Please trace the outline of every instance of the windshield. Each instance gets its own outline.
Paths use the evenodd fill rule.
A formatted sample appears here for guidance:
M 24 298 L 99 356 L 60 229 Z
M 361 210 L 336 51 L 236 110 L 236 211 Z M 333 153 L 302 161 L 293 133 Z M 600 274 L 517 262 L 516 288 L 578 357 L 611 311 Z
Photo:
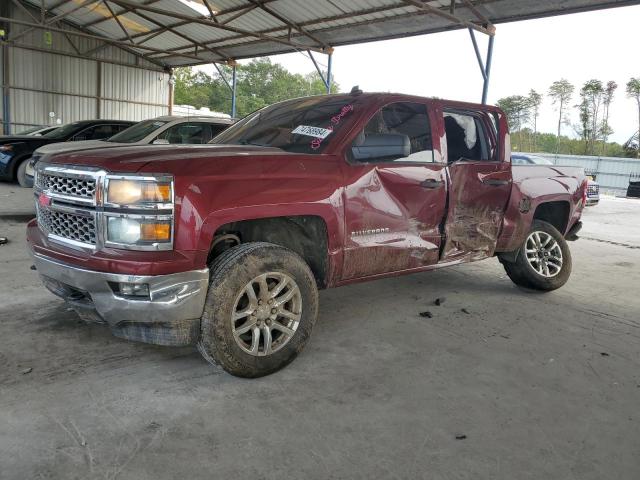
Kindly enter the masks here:
M 28 135 L 34 132 L 41 130 L 46 127 L 40 126 L 35 126 L 19 132 L 18 131 L 17 135 Z
M 345 96 L 319 96 L 292 100 L 272 105 L 251 114 L 213 139 L 210 143 L 217 144 L 255 145 L 279 148 L 285 151 L 301 153 L 321 153 L 334 138 L 339 131 L 347 131 L 346 127 L 354 120 L 354 110 L 360 105 L 356 98 Z
M 85 123 L 77 122 L 66 124 L 52 131 L 47 133 L 42 136 L 44 138 L 59 139 L 63 139 L 73 134 L 80 128 L 86 125 Z
M 109 138 L 106 142 L 127 143 L 134 143 L 140 141 L 153 132 L 157 130 L 164 125 L 168 123 L 167 121 L 151 120 L 146 120 L 136 124 Z

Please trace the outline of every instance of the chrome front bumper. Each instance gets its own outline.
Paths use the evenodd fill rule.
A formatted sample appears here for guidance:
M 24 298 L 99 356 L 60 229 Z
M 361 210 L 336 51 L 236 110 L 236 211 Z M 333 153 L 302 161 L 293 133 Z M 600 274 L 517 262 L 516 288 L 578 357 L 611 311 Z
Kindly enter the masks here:
M 208 287 L 209 275 L 208 269 L 196 270 L 167 275 L 145 276 L 114 274 L 81 269 L 32 252 L 36 268 L 44 284 L 51 292 L 65 300 L 78 311 L 89 315 L 109 325 L 114 335 L 127 339 L 163 345 L 185 345 L 195 343 L 199 335 L 200 318 L 203 312 Z M 149 299 L 134 299 L 125 297 L 116 292 L 119 283 L 147 284 L 149 289 Z

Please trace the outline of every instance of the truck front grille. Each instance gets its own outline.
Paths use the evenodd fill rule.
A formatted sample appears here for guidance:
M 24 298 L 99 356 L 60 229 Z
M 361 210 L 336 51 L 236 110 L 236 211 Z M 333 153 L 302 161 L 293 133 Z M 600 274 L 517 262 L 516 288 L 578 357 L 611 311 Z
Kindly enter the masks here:
M 96 188 L 96 180 L 91 178 L 78 178 L 53 174 L 52 173 L 40 172 L 37 177 L 37 188 L 48 191 L 51 193 L 72 197 L 76 197 L 86 199 L 94 199 Z
M 587 188 L 587 195 L 590 196 L 597 196 L 599 193 L 599 185 L 597 184 L 589 184 Z
M 40 227 L 50 234 L 66 239 L 90 245 L 96 245 L 96 226 L 94 216 L 85 216 L 62 212 L 48 209 L 37 204 L 37 219 Z

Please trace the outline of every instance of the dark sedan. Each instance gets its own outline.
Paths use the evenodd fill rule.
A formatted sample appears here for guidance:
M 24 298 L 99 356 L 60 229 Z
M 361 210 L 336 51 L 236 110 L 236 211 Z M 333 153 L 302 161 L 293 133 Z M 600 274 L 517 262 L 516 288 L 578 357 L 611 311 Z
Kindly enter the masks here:
M 108 138 L 136 123 L 131 121 L 109 120 L 88 120 L 70 123 L 62 126 L 53 131 L 41 136 L 18 135 L 0 136 L 0 180 L 16 180 L 23 186 L 29 186 L 26 177 L 25 171 L 28 161 L 35 150 L 44 145 L 61 142 L 87 140 L 99 140 Z

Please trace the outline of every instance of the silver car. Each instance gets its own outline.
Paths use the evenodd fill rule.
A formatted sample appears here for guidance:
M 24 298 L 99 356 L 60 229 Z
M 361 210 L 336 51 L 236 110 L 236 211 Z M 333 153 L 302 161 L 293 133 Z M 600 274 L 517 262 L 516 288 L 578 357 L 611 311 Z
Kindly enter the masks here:
M 190 117 L 163 116 L 153 119 L 142 121 L 105 140 L 92 140 L 57 143 L 42 146 L 35 151 L 26 169 L 27 182 L 32 185 L 35 164 L 43 157 L 47 155 L 76 151 L 135 145 L 156 144 L 166 145 L 171 144 L 203 144 L 207 143 L 225 129 L 235 122 L 230 118 L 216 117 Z

